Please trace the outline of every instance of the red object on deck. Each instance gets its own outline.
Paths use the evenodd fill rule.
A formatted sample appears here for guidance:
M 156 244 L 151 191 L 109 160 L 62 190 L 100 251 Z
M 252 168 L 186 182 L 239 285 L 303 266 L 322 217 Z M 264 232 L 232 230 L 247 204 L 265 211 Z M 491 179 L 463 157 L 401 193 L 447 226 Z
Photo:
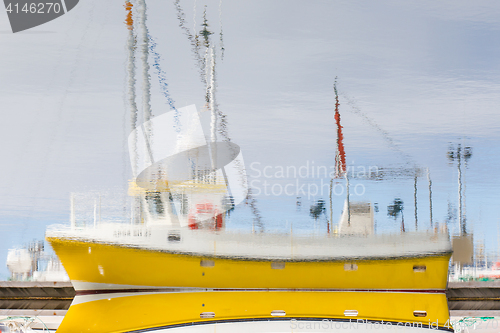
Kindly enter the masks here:
M 219 214 L 218 210 L 213 208 L 215 208 L 213 204 L 209 202 L 203 203 L 196 204 L 194 213 L 192 210 L 188 217 L 188 227 L 191 229 L 199 229 L 200 225 L 196 217 L 201 214 L 206 216 L 200 216 L 204 220 L 211 220 L 214 222 L 209 227 L 210 229 L 215 230 L 219 230 L 223 228 L 223 214 Z M 210 215 L 213 217 L 207 216 L 205 215 Z
M 195 215 L 190 214 L 188 218 L 188 227 L 193 230 L 198 229 L 198 224 L 194 216 Z
M 222 229 L 223 225 L 223 223 L 222 214 L 218 214 L 215 218 L 215 230 L 219 230 Z

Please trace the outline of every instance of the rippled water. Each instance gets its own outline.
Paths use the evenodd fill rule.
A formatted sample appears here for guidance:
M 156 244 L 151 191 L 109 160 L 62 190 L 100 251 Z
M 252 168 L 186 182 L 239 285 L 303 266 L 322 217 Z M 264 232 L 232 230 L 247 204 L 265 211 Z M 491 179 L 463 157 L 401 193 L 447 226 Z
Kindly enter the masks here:
M 204 9 L 216 46 L 217 81 L 216 104 L 228 123 L 222 134 L 238 144 L 242 150 L 254 200 L 238 206 L 227 219 L 227 228 L 249 230 L 256 227 L 268 231 L 308 233 L 326 233 L 329 218 L 334 225 L 339 221 L 346 196 L 345 179 L 337 179 L 330 212 L 329 184 L 335 164 L 336 138 L 334 81 L 337 76 L 347 166 L 350 173 L 350 200 L 373 203 L 376 232 L 399 232 L 404 216 L 405 230 L 428 229 L 437 224 L 447 224 L 452 233 L 458 233 L 458 160 L 448 160 L 448 150 L 471 146 L 472 154 L 466 165 L 462 160 L 463 217 L 476 240 L 484 241 L 489 252 L 497 254 L 499 232 L 497 210 L 499 180 L 497 176 L 500 115 L 498 17 L 500 6 L 495 3 L 422 2 L 410 4 L 394 2 L 317 2 L 261 1 L 243 2 L 181 1 L 185 30 L 179 28 L 178 11 L 173 3 L 149 2 L 147 26 L 155 46 L 150 55 L 151 111 L 153 118 L 175 108 L 196 104 L 199 110 L 204 109 L 206 90 L 187 34 L 200 29 Z M 125 193 L 132 176 L 126 142 L 131 126 L 128 108 L 127 33 L 123 3 L 84 1 L 64 17 L 28 31 L 11 35 L 6 16 L 0 21 L 2 52 L 2 140 L 1 235 L 1 252 L 5 258 L 7 249 L 43 236 L 46 225 L 69 221 L 69 194 L 93 191 L 109 198 L 107 216 L 130 218 L 126 197 L 108 193 Z M 138 68 L 136 82 L 138 110 L 142 112 L 144 81 Z M 403 202 L 402 214 L 390 215 L 396 199 Z M 206 130 L 210 130 L 210 110 L 200 113 Z M 429 178 L 432 182 L 432 222 L 430 216 Z M 81 200 L 92 208 L 94 193 Z M 9 276 L 6 268 L 0 268 L 2 278 Z M 256 211 L 262 219 L 255 226 Z M 317 205 L 322 199 L 326 210 Z M 145 119 L 140 112 L 138 124 Z

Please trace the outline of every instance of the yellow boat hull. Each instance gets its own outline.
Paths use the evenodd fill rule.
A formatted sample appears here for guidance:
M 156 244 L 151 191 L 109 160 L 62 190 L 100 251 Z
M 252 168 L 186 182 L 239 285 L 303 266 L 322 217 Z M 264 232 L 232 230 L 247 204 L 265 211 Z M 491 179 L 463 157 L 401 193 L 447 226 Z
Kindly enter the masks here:
M 201 292 L 155 293 L 116 297 L 111 294 L 87 296 L 77 296 L 60 327 L 57 333 L 98 332 L 125 332 L 142 329 L 183 327 L 181 326 L 218 322 L 265 320 L 303 320 L 307 319 L 351 321 L 360 324 L 369 321 L 383 321 L 394 329 L 408 325 L 416 327 L 424 327 L 443 328 L 449 325 L 449 316 L 445 293 L 428 294 L 422 293 L 372 292 L 254 292 Z M 414 312 L 425 313 L 425 317 L 416 317 Z M 354 311 L 358 311 L 356 316 L 345 316 Z M 86 298 L 79 304 L 79 298 Z M 103 299 L 91 300 L 99 297 Z
M 47 239 L 60 259 L 72 281 L 92 283 L 134 286 L 237 289 L 345 289 L 368 290 L 376 289 L 383 290 L 445 290 L 446 286 L 450 254 L 446 254 L 422 257 L 413 257 L 376 260 L 295 261 L 275 262 L 268 260 L 209 257 L 205 257 L 134 248 L 117 245 L 78 241 L 69 239 L 49 237 Z

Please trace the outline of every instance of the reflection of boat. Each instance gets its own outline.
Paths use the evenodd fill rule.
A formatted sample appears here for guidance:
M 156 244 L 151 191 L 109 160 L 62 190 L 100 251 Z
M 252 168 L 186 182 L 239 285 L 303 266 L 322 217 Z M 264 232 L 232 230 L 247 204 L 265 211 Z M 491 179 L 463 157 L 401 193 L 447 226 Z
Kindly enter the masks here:
M 295 292 L 228 291 L 218 292 L 206 290 L 185 291 L 175 293 L 147 293 L 149 292 L 77 296 L 58 332 L 74 332 L 74 328 L 78 327 L 79 331 L 106 332 L 126 332 L 140 328 L 142 332 L 148 331 L 161 332 L 332 332 L 363 332 L 381 329 L 391 329 L 398 332 L 410 332 L 433 328 L 445 329 L 449 324 L 446 295 L 434 293 L 356 292 L 305 291 Z
M 246 190 L 241 182 L 230 180 L 239 177 L 237 164 L 239 153 L 228 148 L 229 156 L 217 155 L 224 162 L 212 164 L 210 150 L 203 145 L 170 148 L 168 153 L 154 146 L 167 140 L 151 140 L 141 133 L 144 140 L 137 150 L 139 158 L 144 160 L 130 192 L 139 200 L 141 209 L 139 224 L 104 223 L 88 228 L 77 226 L 74 220 L 68 228 L 56 227 L 48 230 L 45 236 L 62 262 L 77 292 L 77 296 L 60 328 L 60 332 L 90 331 L 99 332 L 180 328 L 194 323 L 203 324 L 204 328 L 220 331 L 220 324 L 240 332 L 258 321 L 297 320 L 301 323 L 329 320 L 340 322 L 351 319 L 362 320 L 418 323 L 425 326 L 437 321 L 441 329 L 448 319 L 445 290 L 451 249 L 448 234 L 428 232 L 406 233 L 401 235 L 329 236 L 308 236 L 222 232 L 224 211 L 245 198 L 233 189 Z M 156 133 L 154 118 L 149 127 L 150 133 Z M 351 212 L 356 217 L 358 206 L 352 205 Z M 168 181 L 160 175 L 170 174 Z M 358 214 L 367 214 L 361 207 Z
M 399 237 L 382 236 L 334 238 L 326 236 L 304 237 L 288 235 L 243 234 L 213 233 L 223 230 L 225 211 L 245 200 L 246 184 L 241 153 L 235 144 L 223 143 L 215 145 L 217 160 L 213 162 L 212 145 L 206 143 L 196 110 L 192 106 L 154 118 L 130 136 L 138 140 L 131 143 L 132 159 L 136 176 L 131 192 L 140 204 L 140 224 L 109 223 L 90 228 L 79 228 L 73 220 L 71 228 L 49 230 L 46 235 L 78 290 L 113 289 L 123 286 L 236 288 L 417 289 L 445 289 L 450 249 L 448 235 L 429 233 L 404 234 Z M 353 205 L 351 212 L 353 218 L 352 229 L 357 216 L 362 217 L 364 210 L 357 215 L 357 206 Z M 184 125 L 180 132 L 174 130 L 176 120 Z M 184 274 L 168 274 L 173 266 Z
M 217 234 L 209 231 L 177 229 L 165 226 L 129 226 L 116 224 L 96 229 L 47 231 L 47 238 L 63 263 L 77 290 L 120 289 L 132 286 L 136 288 L 175 287 L 230 288 L 261 288 L 378 289 L 445 290 L 450 250 L 446 234 L 407 234 L 399 236 L 383 235 L 361 238 L 300 237 L 287 235 Z M 176 274 L 169 273 L 175 268 Z
M 145 330 L 161 331 L 166 330 L 196 331 L 203 326 L 203 331 L 232 331 L 259 330 L 255 323 L 287 323 L 278 330 L 289 332 L 294 320 L 304 323 L 317 323 L 324 319 L 342 323 L 350 319 L 378 322 L 411 323 L 405 330 L 419 329 L 433 323 L 443 329 L 448 317 L 445 292 L 450 248 L 448 235 L 436 233 L 409 233 L 396 237 L 389 235 L 371 235 L 367 237 L 302 236 L 223 232 L 225 212 L 244 200 L 246 195 L 246 183 L 241 154 L 237 146 L 227 141 L 217 143 L 212 125 L 212 140 L 207 144 L 195 107 L 188 107 L 146 120 L 132 132 L 130 139 L 131 160 L 135 178 L 129 190 L 136 203 L 130 224 L 104 223 L 88 228 L 78 226 L 73 218 L 70 228 L 55 227 L 48 230 L 46 236 L 62 262 L 78 293 L 58 332 L 125 332 Z
M 141 132 L 136 136 L 144 139 L 136 145 L 138 160 L 143 160 L 130 191 L 140 204 L 139 219 L 134 224 L 103 223 L 91 228 L 83 228 L 74 223 L 68 228 L 57 227 L 47 230 L 46 237 L 61 260 L 78 293 L 58 332 L 92 331 L 97 332 L 150 330 L 219 331 L 225 329 L 234 331 L 257 330 L 256 322 L 277 324 L 288 321 L 283 332 L 294 323 L 324 323 L 325 319 L 339 324 L 350 319 L 374 322 L 409 323 L 408 332 L 435 323 L 443 330 L 448 319 L 445 290 L 451 249 L 448 234 L 425 232 L 398 235 L 332 236 L 308 236 L 222 232 L 224 212 L 244 199 L 245 188 L 238 172 L 239 151 L 227 146 L 227 157 L 218 148 L 217 161 L 213 162 L 210 146 L 202 142 L 182 147 L 166 147 L 159 143 L 172 141 L 155 135 L 158 122 L 154 119 L 146 126 L 154 139 Z M 354 204 L 350 212 L 356 217 L 357 211 Z

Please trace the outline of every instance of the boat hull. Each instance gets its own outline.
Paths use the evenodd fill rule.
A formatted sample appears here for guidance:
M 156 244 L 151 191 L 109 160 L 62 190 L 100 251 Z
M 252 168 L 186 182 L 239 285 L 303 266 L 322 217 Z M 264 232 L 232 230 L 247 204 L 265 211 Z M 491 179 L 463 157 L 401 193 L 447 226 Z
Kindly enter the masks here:
M 445 293 L 361 292 L 281 292 L 253 291 L 213 292 L 125 293 L 82 295 L 76 297 L 57 333 L 73 332 L 129 332 L 143 330 L 164 332 L 213 332 L 245 332 L 253 328 L 253 332 L 295 332 L 306 331 L 311 332 L 310 327 L 326 331 L 377 331 L 381 328 L 397 328 L 402 332 L 411 332 L 417 329 L 447 329 L 449 325 L 449 315 Z M 423 318 L 415 316 L 415 311 L 426 314 Z
M 108 289 L 142 287 L 167 287 L 237 289 L 319 289 L 386 290 L 446 290 L 450 253 L 372 260 L 341 259 L 305 260 L 271 260 L 192 255 L 156 250 L 135 248 L 114 244 L 105 244 L 63 238 L 47 237 L 77 290 Z

